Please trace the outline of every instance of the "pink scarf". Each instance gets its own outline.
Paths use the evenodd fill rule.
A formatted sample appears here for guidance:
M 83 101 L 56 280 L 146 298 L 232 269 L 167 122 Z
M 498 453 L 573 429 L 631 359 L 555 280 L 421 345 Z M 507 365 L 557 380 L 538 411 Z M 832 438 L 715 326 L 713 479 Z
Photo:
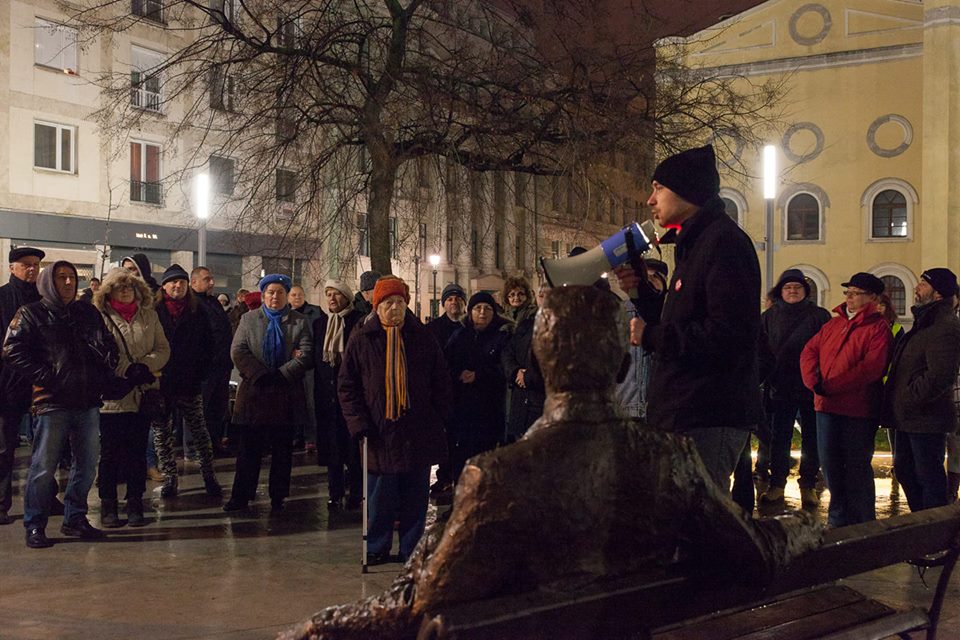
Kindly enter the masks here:
M 113 310 L 115 310 L 125 321 L 129 323 L 138 310 L 138 306 L 136 301 L 129 303 L 123 303 L 113 299 L 109 299 L 109 303 Z

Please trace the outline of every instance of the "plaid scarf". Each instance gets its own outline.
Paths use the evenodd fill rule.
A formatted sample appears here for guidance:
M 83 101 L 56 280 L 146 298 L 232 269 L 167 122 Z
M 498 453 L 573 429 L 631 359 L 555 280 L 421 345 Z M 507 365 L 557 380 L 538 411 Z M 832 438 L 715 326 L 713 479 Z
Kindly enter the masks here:
M 383 327 L 386 333 L 387 340 L 386 347 L 386 369 L 385 373 L 386 397 L 385 418 L 389 421 L 397 421 L 409 408 L 409 402 L 407 384 L 407 370 L 404 343 L 400 331 L 400 327 Z

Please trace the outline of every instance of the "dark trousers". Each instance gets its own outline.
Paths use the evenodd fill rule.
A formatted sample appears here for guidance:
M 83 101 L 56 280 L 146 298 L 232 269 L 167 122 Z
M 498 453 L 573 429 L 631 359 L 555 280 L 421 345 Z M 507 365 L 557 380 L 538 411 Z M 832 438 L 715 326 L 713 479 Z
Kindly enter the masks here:
M 100 419 L 100 431 L 101 453 L 98 471 L 99 477 L 99 496 L 101 500 L 117 500 L 117 484 L 125 478 L 127 487 L 126 499 L 141 498 L 146 489 L 146 462 L 143 452 L 147 442 L 150 425 L 148 420 L 136 413 L 102 413 Z
M 908 433 L 897 430 L 892 432 L 895 438 L 894 467 L 897 479 L 904 490 L 911 512 L 947 505 L 947 479 L 944 469 L 944 458 L 946 451 L 946 433 Z
M 248 502 L 255 498 L 259 477 L 262 458 L 265 451 L 269 451 L 271 455 L 269 478 L 269 495 L 272 501 L 282 500 L 289 496 L 292 467 L 293 438 L 294 428 L 289 425 L 262 425 L 256 426 L 245 425 L 236 427 L 240 434 L 240 441 L 236 464 L 236 471 L 230 500 Z
M 750 439 L 744 447 L 734 471 L 734 475 L 733 486 L 731 492 L 731 498 L 737 504 L 748 514 L 752 514 L 755 507 L 755 496 L 752 469 L 752 463 Z
M 229 385 L 232 369 L 214 369 L 202 385 L 203 407 L 206 425 L 215 451 L 219 448 L 220 442 L 225 433 L 225 427 L 229 419 Z
M 12 485 L 15 451 L 19 443 L 19 436 L 20 424 L 26 411 L 3 408 L 0 412 L 0 511 L 9 511 L 12 504 Z
M 359 446 L 351 438 L 345 423 L 337 416 L 327 430 L 327 460 L 329 497 L 334 500 L 338 500 L 344 497 L 348 490 L 350 496 L 359 499 L 362 493 L 362 486 L 363 472 Z
M 873 471 L 871 463 L 875 447 L 874 439 L 878 424 L 872 419 L 817 412 L 817 421 L 819 454 L 826 484 L 830 494 L 828 513 L 828 523 L 832 528 L 876 520 L 876 495 Z
M 801 456 L 799 484 L 800 488 L 815 488 L 820 465 L 817 443 L 817 427 L 812 395 L 803 392 L 797 399 L 774 399 L 772 403 L 770 457 L 771 477 L 769 486 L 782 488 L 786 486 L 786 482 L 790 469 L 790 457 L 794 423 L 798 416 L 801 428 Z
M 399 521 L 400 553 L 405 560 L 412 553 L 424 530 L 427 506 L 429 497 L 429 482 L 430 466 L 424 467 L 413 471 L 395 474 L 368 474 L 369 505 L 368 542 L 367 553 L 387 554 L 391 551 L 394 522 Z

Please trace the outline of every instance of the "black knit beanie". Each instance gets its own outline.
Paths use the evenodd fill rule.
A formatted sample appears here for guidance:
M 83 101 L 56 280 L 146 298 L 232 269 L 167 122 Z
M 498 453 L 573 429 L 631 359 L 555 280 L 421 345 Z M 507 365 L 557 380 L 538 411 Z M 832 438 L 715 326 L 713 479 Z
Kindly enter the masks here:
M 480 303 L 486 303 L 490 305 L 496 313 L 498 306 L 493 297 L 489 292 L 481 291 L 472 295 L 469 300 L 468 307 L 468 313 L 470 313 L 475 306 Z
M 702 206 L 719 194 L 720 183 L 714 151 L 710 144 L 703 147 L 691 149 L 666 158 L 655 169 L 651 179 L 668 188 L 686 201 L 698 206 Z
M 801 270 L 797 269 L 787 269 L 781 274 L 779 279 L 775 286 L 775 293 L 776 299 L 782 298 L 782 289 L 785 284 L 793 282 L 801 284 L 804 288 L 806 298 L 809 298 L 811 294 L 810 286 Z

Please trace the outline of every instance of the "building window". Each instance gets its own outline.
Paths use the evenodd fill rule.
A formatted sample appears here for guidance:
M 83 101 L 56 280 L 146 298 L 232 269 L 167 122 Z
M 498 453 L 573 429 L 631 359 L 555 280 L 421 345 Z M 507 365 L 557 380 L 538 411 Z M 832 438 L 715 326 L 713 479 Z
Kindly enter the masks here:
M 787 205 L 787 241 L 814 241 L 820 239 L 820 205 L 815 197 L 807 193 L 800 193 L 790 199 Z
M 810 290 L 810 294 L 808 298 L 810 300 L 820 304 L 819 290 L 817 284 L 815 280 L 809 277 L 805 276 L 805 281 L 809 286 Z
M 388 239 L 390 255 L 390 259 L 394 259 L 397 255 L 398 251 L 397 218 L 395 217 L 389 217 L 388 222 Z
M 37 18 L 35 22 L 35 64 L 63 71 L 71 75 L 76 74 L 78 67 L 77 38 L 77 30 L 55 23 Z
M 276 194 L 277 201 L 284 202 L 294 202 L 296 193 L 296 172 L 284 169 L 277 169 L 275 178 Z
M 132 0 L 132 13 L 136 15 L 163 25 L 163 17 L 162 12 L 163 8 L 163 4 L 162 0 Z
M 132 47 L 131 94 L 131 104 L 135 107 L 150 111 L 160 112 L 162 103 L 161 86 L 161 76 L 159 68 L 163 62 L 163 57 L 160 53 L 137 47 Z
M 552 208 L 556 213 L 561 211 L 563 198 L 561 190 L 563 186 L 562 179 L 560 176 L 553 176 L 551 183 L 551 198 Z
M 495 232 L 495 267 L 498 269 L 503 269 L 502 233 L 500 230 Z
M 721 199 L 724 205 L 725 213 L 732 219 L 737 222 L 739 221 L 739 208 L 736 202 L 729 198 L 723 197 Z
M 210 8 L 212 12 L 212 20 L 217 23 L 222 24 L 232 23 L 236 21 L 235 4 L 237 0 L 210 0 Z
M 209 158 L 209 167 L 212 183 L 213 193 L 225 195 L 233 195 L 234 191 L 234 173 L 235 163 L 233 159 L 212 155 Z
M 908 217 L 907 212 L 907 202 L 905 196 L 897 190 L 888 189 L 880 192 L 874 199 L 872 205 L 872 238 L 907 238 Z
M 427 242 L 427 223 L 419 223 L 418 228 L 418 242 L 417 255 L 421 258 L 425 257 Z
M 523 243 L 519 235 L 519 234 L 515 237 L 514 246 L 514 250 L 515 268 L 520 269 L 524 268 Z
M 446 225 L 446 236 L 445 240 L 446 250 L 446 263 L 452 265 L 454 262 L 454 226 L 451 222 Z
M 478 267 L 480 263 L 479 248 L 479 235 L 477 230 L 474 226 L 471 231 L 471 263 L 473 267 Z
M 223 65 L 216 65 L 210 69 L 210 107 L 214 109 L 225 111 L 234 111 L 234 77 L 226 73 L 226 67 Z
M 135 141 L 130 144 L 131 176 L 130 201 L 139 202 L 162 205 L 162 186 L 160 181 L 161 163 L 161 146 L 146 142 Z
M 524 174 L 517 172 L 514 175 L 514 206 L 524 206 L 526 189 L 528 177 Z
M 288 48 L 293 48 L 297 46 L 298 38 L 300 34 L 299 24 L 299 18 L 296 16 L 277 16 L 277 39 L 279 47 Z
M 885 286 L 885 292 L 890 298 L 894 309 L 899 317 L 906 314 L 907 308 L 907 303 L 906 288 L 903 282 L 899 277 L 892 275 L 881 276 L 881 280 Z
M 551 243 L 551 253 L 553 259 L 559 259 L 560 255 L 560 242 L 557 240 L 552 240 Z
M 358 217 L 357 225 L 359 233 L 359 255 L 364 256 L 369 256 L 369 236 L 367 220 L 367 216 L 364 214 L 359 214 Z
M 34 149 L 35 153 L 34 166 L 38 168 L 48 169 L 70 173 L 75 173 L 75 149 L 76 129 L 71 126 L 41 122 L 34 122 Z

